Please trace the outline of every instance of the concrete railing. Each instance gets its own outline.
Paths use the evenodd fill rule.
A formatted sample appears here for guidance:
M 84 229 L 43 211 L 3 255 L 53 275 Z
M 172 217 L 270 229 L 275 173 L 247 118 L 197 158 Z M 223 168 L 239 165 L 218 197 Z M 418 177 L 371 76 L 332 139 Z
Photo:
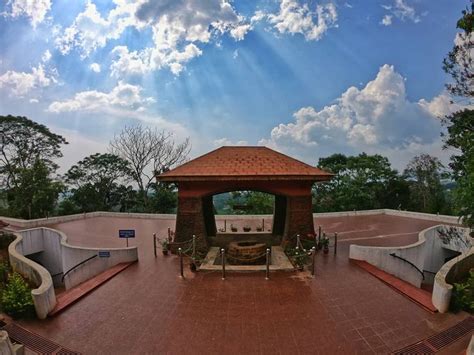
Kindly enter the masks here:
M 4 221 L 10 224 L 10 225 L 25 229 L 40 227 L 67 222 L 85 219 L 89 218 L 102 217 L 132 218 L 145 219 L 172 219 L 177 216 L 173 214 L 157 214 L 135 213 L 109 212 L 100 211 L 95 212 L 85 213 L 78 214 L 37 219 L 27 220 L 0 216 L 0 220 Z
M 474 247 L 471 247 L 468 251 L 449 261 L 440 268 L 435 277 L 432 298 L 433 305 L 442 313 L 448 312 L 453 289 L 453 283 L 460 281 L 469 271 L 474 265 Z
M 44 227 L 39 228 L 29 229 L 14 233 L 16 237 L 15 241 L 10 244 L 9 249 L 10 260 L 13 270 L 20 273 L 37 287 L 32 292 L 35 307 L 38 318 L 44 319 L 56 304 L 54 289 L 53 275 L 57 276 L 57 283 L 62 283 L 62 276 L 68 273 L 64 279 L 65 288 L 69 289 L 117 264 L 125 262 L 132 262 L 138 260 L 138 250 L 136 246 L 125 248 L 91 248 L 68 245 L 66 235 L 59 231 Z M 34 254 L 34 259 L 40 262 L 43 266 L 27 257 Z M 78 266 L 82 262 L 94 255 L 98 256 Z
M 26 220 L 0 216 L 0 219 L 14 226 L 24 229 L 45 226 L 72 221 L 97 217 L 137 218 L 148 219 L 167 220 L 176 218 L 176 214 L 131 213 L 98 211 L 96 212 L 85 213 L 63 216 L 58 216 L 47 218 L 36 219 L 30 220 Z M 313 213 L 313 217 L 334 217 L 353 216 L 378 215 L 383 214 L 411 218 L 430 220 L 437 221 L 441 223 L 459 224 L 459 218 L 455 216 L 439 215 L 415 212 L 386 209 L 375 209 L 371 210 L 348 211 L 338 212 Z M 274 215 L 268 214 L 266 215 L 216 215 L 216 220 L 220 221 L 227 220 L 240 220 L 244 219 L 251 220 L 258 220 L 263 218 L 268 219 L 272 219 Z
M 56 304 L 56 299 L 53 282 L 51 275 L 44 267 L 33 261 L 27 258 L 23 255 L 24 237 L 18 233 L 14 233 L 16 239 L 8 246 L 9 258 L 13 271 L 17 272 L 34 284 L 36 288 L 31 292 L 37 317 L 40 319 L 45 319 L 49 312 L 53 310 Z
M 350 249 L 349 258 L 356 260 L 363 260 L 418 287 L 421 285 L 423 278 L 422 272 L 425 259 L 425 234 L 433 229 L 429 228 L 419 233 L 419 240 L 415 243 L 406 246 L 398 247 L 378 247 L 372 246 L 350 245 Z M 412 265 L 401 259 L 400 258 L 406 259 L 414 265 Z M 396 254 L 398 258 L 389 254 Z
M 437 272 L 445 262 L 445 259 L 454 256 L 458 251 L 450 244 L 444 244 L 438 233 L 441 228 L 446 228 L 446 226 L 439 225 L 425 229 L 419 233 L 417 242 L 406 246 L 392 247 L 378 247 L 372 246 L 350 245 L 350 251 L 349 258 L 357 260 L 364 260 L 371 264 L 416 286 L 420 287 L 425 277 L 424 271 L 433 272 Z M 456 227 L 463 231 L 465 239 L 467 237 L 467 229 Z

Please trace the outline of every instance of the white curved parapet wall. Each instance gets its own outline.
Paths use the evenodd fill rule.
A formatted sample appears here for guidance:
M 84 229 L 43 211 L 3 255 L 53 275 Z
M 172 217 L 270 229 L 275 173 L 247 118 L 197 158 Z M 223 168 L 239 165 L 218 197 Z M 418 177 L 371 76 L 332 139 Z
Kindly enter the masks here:
M 73 246 L 68 244 L 66 234 L 50 228 L 40 227 L 13 233 L 18 237 L 9 245 L 10 262 L 14 271 L 18 272 L 35 284 L 38 288 L 32 291 L 36 311 L 38 318 L 43 319 L 52 311 L 56 303 L 54 288 L 53 275 L 64 284 L 67 290 L 89 279 L 111 267 L 120 263 L 138 261 L 138 250 L 136 246 L 125 248 L 90 248 Z M 43 266 L 25 256 L 33 255 Z M 82 262 L 96 255 L 97 256 L 78 266 Z M 103 257 L 98 256 L 100 252 Z M 62 280 L 64 273 L 66 277 Z
M 8 248 L 10 264 L 13 270 L 19 273 L 35 285 L 38 288 L 33 289 L 31 293 L 33 298 L 34 305 L 37 316 L 40 319 L 45 319 L 51 310 L 53 310 L 56 304 L 56 299 L 53 282 L 51 275 L 44 267 L 29 259 L 23 255 L 23 244 L 24 240 L 23 236 L 18 233 L 14 233 L 16 239 L 10 244 Z
M 468 274 L 469 269 L 474 268 L 474 247 L 471 247 L 468 251 L 449 261 L 445 264 L 442 267 L 437 273 L 435 277 L 432 298 L 433 305 L 442 313 L 448 312 L 450 303 L 453 288 L 453 283 L 458 281 L 461 275 Z
M 456 275 L 463 273 L 474 265 L 474 247 L 461 244 L 457 244 L 452 241 L 446 244 L 441 239 L 438 232 L 442 229 L 450 228 L 450 226 L 437 225 L 426 229 L 419 233 L 417 242 L 406 246 L 394 247 L 379 247 L 355 245 L 350 245 L 349 259 L 363 260 L 420 288 L 424 276 L 417 270 L 424 271 L 431 271 L 437 272 L 433 280 L 434 286 L 432 298 L 433 305 L 441 312 L 446 312 L 449 307 L 452 289 L 451 283 L 456 279 Z M 471 243 L 468 228 L 456 227 L 461 232 L 467 243 Z M 451 257 L 460 251 L 462 254 L 445 263 L 446 258 Z M 412 263 L 416 268 L 405 261 L 389 254 L 394 254 Z

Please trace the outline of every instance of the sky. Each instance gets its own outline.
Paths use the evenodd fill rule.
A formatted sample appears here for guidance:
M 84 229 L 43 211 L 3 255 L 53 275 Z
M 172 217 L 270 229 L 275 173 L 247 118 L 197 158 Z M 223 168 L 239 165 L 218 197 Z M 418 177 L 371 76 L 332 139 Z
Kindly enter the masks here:
M 452 152 L 442 150 L 440 118 L 461 108 L 458 104 L 452 104 L 444 86 L 449 79 L 442 69 L 442 60 L 453 46 L 456 35 L 456 23 L 468 0 L 346 0 L 309 1 L 287 0 L 231 1 L 225 0 L 125 0 L 101 1 L 1 0 L 0 12 L 0 115 L 24 116 L 46 125 L 54 132 L 62 135 L 71 143 L 63 149 L 64 156 L 59 162 L 62 172 L 87 155 L 107 151 L 109 141 L 125 126 L 139 123 L 172 132 L 177 142 L 189 137 L 192 145 L 191 158 L 223 145 L 265 145 L 316 166 L 318 158 L 337 153 L 353 155 L 365 152 L 387 156 L 395 168 L 402 170 L 414 155 L 427 153 L 446 161 Z

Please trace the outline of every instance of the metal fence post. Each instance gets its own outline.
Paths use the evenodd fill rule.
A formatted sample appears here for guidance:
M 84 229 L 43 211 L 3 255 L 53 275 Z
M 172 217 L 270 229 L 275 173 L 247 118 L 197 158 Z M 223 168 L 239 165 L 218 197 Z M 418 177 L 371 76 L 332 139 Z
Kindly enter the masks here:
M 270 257 L 270 250 L 268 247 L 266 250 L 266 275 L 265 279 L 268 280 L 269 280 L 269 273 Z
M 315 273 L 315 269 L 316 253 L 316 247 L 314 247 L 311 249 L 312 253 L 312 267 L 311 274 L 314 278 Z
M 334 255 L 338 254 L 337 253 L 337 248 L 338 238 L 338 234 L 339 233 L 335 232 L 335 242 L 334 251 Z
M 182 248 L 178 248 L 178 252 L 180 260 L 180 274 L 183 279 L 184 277 L 184 272 L 183 261 Z
M 196 237 L 197 236 L 193 235 L 192 240 L 192 256 L 194 262 L 196 251 Z
M 297 234 L 297 239 L 296 244 L 298 248 L 301 244 L 300 237 L 300 236 L 301 235 Z
M 222 271 L 222 280 L 225 280 L 225 249 L 223 248 L 220 250 L 221 254 Z
M 319 226 L 318 241 L 318 249 L 320 248 L 321 242 L 321 236 L 322 230 L 321 226 Z
M 157 257 L 157 253 L 156 248 L 157 250 L 156 241 L 156 235 L 157 234 L 153 233 L 153 240 L 154 250 L 154 254 L 155 258 Z

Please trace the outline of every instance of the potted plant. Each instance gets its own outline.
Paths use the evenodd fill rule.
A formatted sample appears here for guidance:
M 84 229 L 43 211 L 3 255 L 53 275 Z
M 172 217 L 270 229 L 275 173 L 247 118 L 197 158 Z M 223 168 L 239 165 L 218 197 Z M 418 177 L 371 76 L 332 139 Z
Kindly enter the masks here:
M 238 228 L 233 226 L 231 223 L 231 231 L 233 232 L 237 232 L 238 230 Z
M 321 245 L 323 249 L 324 254 L 328 254 L 329 250 L 329 238 L 325 237 L 324 236 L 321 240 Z
M 168 255 L 169 247 L 169 243 L 168 239 L 163 239 L 165 240 L 160 241 L 162 249 L 163 256 L 164 255 Z
M 249 225 L 245 225 L 243 228 L 243 231 L 246 232 L 250 232 L 251 231 L 251 227 Z
M 259 226 L 257 226 L 256 229 L 257 232 L 262 232 L 263 231 L 263 227 Z

